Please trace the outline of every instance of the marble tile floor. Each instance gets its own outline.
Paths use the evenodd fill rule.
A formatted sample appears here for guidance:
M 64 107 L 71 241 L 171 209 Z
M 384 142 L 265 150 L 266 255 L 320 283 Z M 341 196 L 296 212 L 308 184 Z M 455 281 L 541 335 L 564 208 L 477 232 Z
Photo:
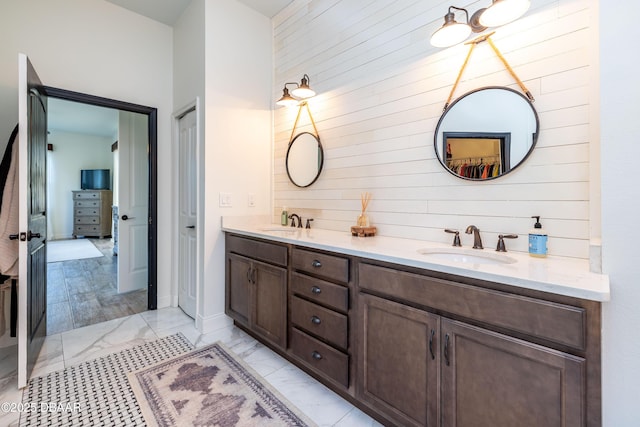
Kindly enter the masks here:
M 330 426 L 342 427 L 381 426 L 377 422 L 331 391 L 311 377 L 236 327 L 231 325 L 206 334 L 200 334 L 194 326 L 193 321 L 178 308 L 169 307 L 154 311 L 148 311 L 48 336 L 35 366 L 33 376 L 41 376 L 60 369 L 115 352 L 152 340 L 180 332 L 198 348 L 219 340 L 237 354 L 266 380 L 302 411 L 321 427 Z M 16 376 L 0 378 L 0 402 L 21 402 L 22 392 L 16 388 Z M 18 426 L 19 414 L 0 412 L 0 426 Z
M 121 294 L 117 294 L 117 256 L 113 256 L 113 245 L 111 239 L 103 239 L 91 238 L 92 243 L 105 255 L 103 257 L 47 263 L 47 335 L 55 334 L 81 327 L 142 312 L 147 309 L 147 289 Z

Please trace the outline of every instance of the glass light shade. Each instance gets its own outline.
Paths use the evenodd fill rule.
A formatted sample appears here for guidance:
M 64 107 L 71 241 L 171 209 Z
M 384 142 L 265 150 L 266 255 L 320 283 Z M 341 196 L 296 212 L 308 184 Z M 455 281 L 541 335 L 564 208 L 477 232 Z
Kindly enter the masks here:
M 493 0 L 493 4 L 483 12 L 479 19 L 480 24 L 487 27 L 498 27 L 511 22 L 519 18 L 526 13 L 530 6 L 530 0 Z
M 277 102 L 276 100 L 276 105 L 288 107 L 293 106 L 297 106 L 299 103 L 299 101 L 292 97 L 289 93 L 288 89 L 285 87 L 283 90 L 283 95 Z
M 314 91 L 307 86 L 302 86 L 301 84 L 301 86 L 293 90 L 292 91 L 292 95 L 302 99 L 306 99 L 312 97 L 316 95 L 315 91 Z
M 304 99 L 310 98 L 316 95 L 315 91 L 312 90 L 309 86 L 309 77 L 305 74 L 301 80 L 300 84 L 297 88 L 292 91 L 292 95 L 299 98 Z
M 469 25 L 458 23 L 454 21 L 451 23 L 446 23 L 431 36 L 430 43 L 436 47 L 450 47 L 463 41 L 470 35 L 472 30 Z

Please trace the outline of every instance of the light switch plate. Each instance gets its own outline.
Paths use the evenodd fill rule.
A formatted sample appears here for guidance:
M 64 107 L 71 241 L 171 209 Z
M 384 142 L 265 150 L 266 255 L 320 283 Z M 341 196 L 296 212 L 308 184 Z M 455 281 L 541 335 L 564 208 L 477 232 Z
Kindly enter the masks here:
M 249 193 L 248 196 L 248 207 L 255 207 L 255 194 L 251 193 Z
M 220 194 L 219 192 L 219 207 L 230 207 L 232 206 L 231 193 L 225 193 L 221 192 Z

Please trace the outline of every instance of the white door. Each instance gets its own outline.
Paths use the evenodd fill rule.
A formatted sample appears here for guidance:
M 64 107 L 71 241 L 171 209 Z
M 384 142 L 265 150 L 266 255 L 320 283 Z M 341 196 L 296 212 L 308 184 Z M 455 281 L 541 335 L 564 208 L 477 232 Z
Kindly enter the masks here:
M 148 288 L 148 220 L 149 216 L 148 205 L 149 190 L 148 147 L 148 116 L 142 114 L 120 111 L 119 118 L 118 155 L 119 153 L 117 205 L 119 218 L 118 229 L 118 293 Z
M 179 118 L 179 193 L 179 215 L 178 230 L 179 240 L 178 249 L 179 253 L 178 260 L 178 304 L 186 314 L 195 319 L 196 313 L 197 289 L 197 181 L 198 174 L 197 169 L 197 144 L 196 111 L 192 110 Z
M 10 238 L 19 239 L 18 254 L 18 387 L 25 387 L 39 353 L 46 334 L 46 196 L 46 177 L 47 101 L 42 84 L 26 55 L 19 54 L 18 60 L 19 70 L 18 86 L 19 90 L 18 109 L 19 117 L 18 152 L 18 178 L 19 186 L 18 213 L 19 233 Z

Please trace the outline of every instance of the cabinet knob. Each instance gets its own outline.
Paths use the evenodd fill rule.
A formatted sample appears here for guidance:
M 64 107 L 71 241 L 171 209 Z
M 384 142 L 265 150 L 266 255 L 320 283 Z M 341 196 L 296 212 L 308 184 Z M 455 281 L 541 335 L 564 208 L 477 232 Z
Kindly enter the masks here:
M 321 319 L 315 315 L 311 317 L 311 322 L 316 325 L 322 324 L 321 323 Z
M 314 268 L 318 268 L 322 267 L 322 263 L 318 260 L 314 260 L 312 263 L 312 265 Z
M 321 288 L 317 287 L 318 286 L 314 286 L 311 288 L 311 292 L 314 294 L 320 294 L 321 292 Z
M 313 359 L 317 360 L 321 360 L 322 359 L 322 355 L 318 352 L 317 351 L 313 351 L 311 355 L 312 355 Z

